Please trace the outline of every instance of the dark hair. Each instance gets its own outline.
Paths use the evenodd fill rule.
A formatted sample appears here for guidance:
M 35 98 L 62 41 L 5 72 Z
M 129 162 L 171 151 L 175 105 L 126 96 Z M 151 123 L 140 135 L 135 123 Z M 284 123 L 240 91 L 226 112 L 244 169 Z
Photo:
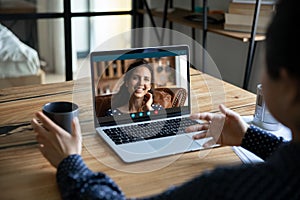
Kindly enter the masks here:
M 151 74 L 151 85 L 152 87 L 154 77 L 153 70 L 152 66 L 145 60 L 143 59 L 139 59 L 129 65 L 124 76 L 124 81 L 119 90 L 117 94 L 113 95 L 112 100 L 112 108 L 116 108 L 123 105 L 129 101 L 130 97 L 130 93 L 129 93 L 127 88 L 126 85 L 127 80 L 129 80 L 129 79 L 136 68 L 142 66 L 148 68 Z
M 143 59 L 139 59 L 134 62 L 130 64 L 126 71 L 124 78 L 124 83 L 130 78 L 134 70 L 132 70 L 140 66 L 144 66 L 144 67 L 148 68 L 151 74 L 151 80 L 152 78 L 151 82 L 152 84 L 153 76 L 154 78 L 152 66 L 145 60 Z
M 271 78 L 276 79 L 279 77 L 279 73 L 281 68 L 285 68 L 290 76 L 295 78 L 296 80 L 300 78 L 299 61 L 300 56 L 297 49 L 300 47 L 300 42 L 299 38 L 300 34 L 299 27 L 300 23 L 299 18 L 300 9 L 299 4 L 299 0 L 279 0 L 276 6 L 276 10 L 273 19 L 268 28 L 266 36 L 266 56 L 267 72 Z

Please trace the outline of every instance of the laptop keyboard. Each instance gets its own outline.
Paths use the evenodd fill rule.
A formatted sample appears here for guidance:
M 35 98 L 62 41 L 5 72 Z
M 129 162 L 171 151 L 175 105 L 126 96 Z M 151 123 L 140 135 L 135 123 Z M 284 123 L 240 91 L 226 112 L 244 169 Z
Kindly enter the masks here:
M 186 127 L 199 123 L 193 120 L 186 118 L 179 118 L 166 120 L 162 121 L 158 121 L 140 124 L 136 124 L 128 126 L 105 129 L 104 132 L 113 140 L 115 144 L 119 145 L 120 144 L 129 143 L 144 140 L 159 138 L 168 136 L 172 136 L 185 133 Z

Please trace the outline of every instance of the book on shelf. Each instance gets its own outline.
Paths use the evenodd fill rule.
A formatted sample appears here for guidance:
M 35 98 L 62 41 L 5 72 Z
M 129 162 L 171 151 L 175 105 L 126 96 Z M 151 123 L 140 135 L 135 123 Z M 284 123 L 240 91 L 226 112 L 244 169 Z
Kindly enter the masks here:
M 241 2 L 231 1 L 228 8 L 228 12 L 225 13 L 225 17 L 224 30 L 236 31 L 243 32 L 251 32 L 255 12 L 255 8 L 256 4 L 255 3 L 247 2 Z M 275 12 L 275 4 L 261 4 L 259 12 L 259 16 L 257 26 L 257 33 L 265 33 L 268 26 Z
M 242 3 L 255 4 L 256 2 L 256 0 L 232 0 L 232 2 L 237 3 Z M 276 0 L 262 0 L 261 3 L 262 5 L 266 5 L 269 4 L 274 5 L 276 2 Z
M 249 25 L 251 26 L 253 22 L 253 15 L 238 14 L 226 13 L 225 14 L 225 24 L 245 25 Z M 258 20 L 258 24 L 256 24 L 260 27 L 264 27 L 268 26 L 272 18 L 272 15 L 267 15 L 269 16 L 259 16 Z
M 252 30 L 252 25 L 244 25 L 228 24 L 224 24 L 224 30 L 240 32 L 246 32 L 250 33 Z M 258 26 L 256 30 L 256 33 L 261 34 L 265 34 L 267 29 L 267 27 L 262 27 Z
M 254 15 L 255 5 L 256 4 L 244 3 L 238 3 L 230 2 L 229 5 L 228 9 L 228 13 L 237 14 Z M 260 7 L 260 13 L 259 11 L 260 16 L 268 16 L 273 14 L 275 10 L 275 5 L 267 4 L 262 4 Z

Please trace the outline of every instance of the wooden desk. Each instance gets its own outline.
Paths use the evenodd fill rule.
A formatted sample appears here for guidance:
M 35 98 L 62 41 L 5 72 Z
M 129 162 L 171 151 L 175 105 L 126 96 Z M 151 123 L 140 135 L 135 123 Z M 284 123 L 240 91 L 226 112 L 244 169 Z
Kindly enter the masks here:
M 50 101 L 56 101 L 60 100 L 73 101 L 80 105 L 80 120 L 83 137 L 83 159 L 92 170 L 105 172 L 117 182 L 128 197 L 139 197 L 154 194 L 162 191 L 174 184 L 180 184 L 203 172 L 218 166 L 242 163 L 230 147 L 221 147 L 162 158 L 131 164 L 126 164 L 121 161 L 95 132 L 93 129 L 91 95 L 89 88 L 89 80 L 76 81 L 34 86 L 18 87 L 0 90 L 0 126 L 20 124 L 20 127 L 8 134 L 2 134 L 0 141 L 0 183 L 1 199 L 61 199 L 57 188 L 55 175 L 56 171 L 39 152 L 34 134 L 29 123 L 36 111 L 41 109 L 42 105 Z M 197 110 L 204 111 L 217 112 L 217 105 L 222 97 L 227 106 L 243 115 L 253 114 L 255 105 L 255 95 L 232 85 L 193 70 L 191 76 L 193 96 L 192 100 L 194 113 Z M 224 91 L 212 91 L 215 88 L 224 88 Z M 216 96 L 217 101 L 211 97 Z

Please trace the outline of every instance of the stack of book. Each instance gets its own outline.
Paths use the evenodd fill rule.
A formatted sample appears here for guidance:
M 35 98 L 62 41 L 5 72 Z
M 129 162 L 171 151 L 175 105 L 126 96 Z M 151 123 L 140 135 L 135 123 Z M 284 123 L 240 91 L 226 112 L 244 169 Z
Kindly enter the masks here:
M 233 1 L 229 3 L 228 12 L 225 13 L 225 18 L 224 29 L 227 30 L 232 31 L 247 32 L 251 32 L 254 14 L 255 7 L 255 3 L 252 2 L 248 3 L 244 3 Z M 257 27 L 257 33 L 261 33 L 264 34 L 270 22 L 275 11 L 275 5 L 273 4 L 261 4 L 260 9 L 259 17 Z

